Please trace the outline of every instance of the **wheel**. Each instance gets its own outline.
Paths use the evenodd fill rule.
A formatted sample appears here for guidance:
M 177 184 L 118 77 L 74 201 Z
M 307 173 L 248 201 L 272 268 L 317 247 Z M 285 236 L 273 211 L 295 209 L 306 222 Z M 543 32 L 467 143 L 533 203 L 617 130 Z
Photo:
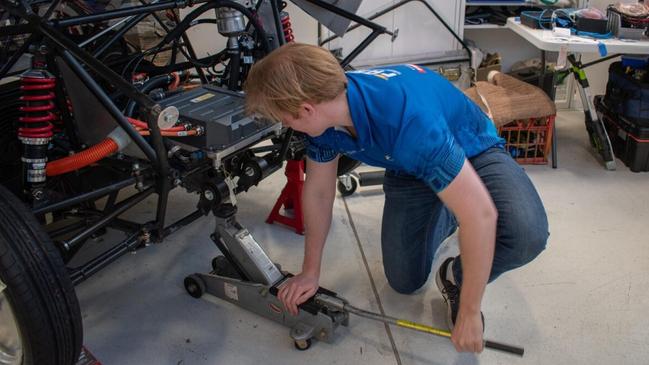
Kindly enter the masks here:
M 72 284 L 61 256 L 49 238 L 26 205 L 0 184 L 0 363 L 31 365 L 36 364 L 45 364 L 68 365 L 76 363 L 80 352 L 82 341 L 82 324 L 79 304 Z
M 312 340 L 310 339 L 306 339 L 308 340 L 300 340 L 294 341 L 294 345 L 296 349 L 300 351 L 304 351 L 308 350 L 311 346 L 312 344 Z
M 214 274 L 221 276 L 237 279 L 241 279 L 241 277 L 232 264 L 227 260 L 225 256 L 220 255 L 215 257 L 212 261 L 212 267 Z
M 352 177 L 349 177 L 350 186 L 347 186 L 346 184 L 339 180 L 337 184 L 337 188 L 341 195 L 344 197 L 352 195 L 356 190 L 358 186 L 358 183 L 356 179 Z
M 202 279 L 198 275 L 192 274 L 184 279 L 184 286 L 189 295 L 195 298 L 200 298 L 204 294 L 206 290 L 205 285 Z

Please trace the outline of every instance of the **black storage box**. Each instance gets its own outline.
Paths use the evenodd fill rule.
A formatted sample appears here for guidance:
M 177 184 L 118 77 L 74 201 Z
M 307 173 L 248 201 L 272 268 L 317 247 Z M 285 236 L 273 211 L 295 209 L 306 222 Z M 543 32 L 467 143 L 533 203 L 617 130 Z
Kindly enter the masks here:
M 508 73 L 509 75 L 534 86 L 541 87 L 551 100 L 555 99 L 556 90 L 555 79 L 555 72 L 548 70 L 545 71 L 543 83 L 542 82 L 541 86 L 539 81 L 542 73 L 540 68 L 530 67 L 522 69 Z
M 593 19 L 577 16 L 575 24 L 575 29 L 578 31 L 591 33 L 604 34 L 608 33 L 608 19 Z
M 606 89 L 606 94 L 605 99 L 606 103 L 613 112 L 631 121 L 635 124 L 640 126 L 649 128 L 649 70 L 645 69 L 641 69 L 625 68 L 622 63 L 618 61 L 611 64 L 609 68 L 609 77 Z
M 638 172 L 649 171 L 649 127 L 645 126 L 641 126 L 620 115 L 615 113 L 608 106 L 602 96 L 596 96 L 594 100 L 595 105 L 598 116 L 603 121 L 612 144 L 615 155 L 619 158 L 634 172 Z
M 552 11 L 523 11 L 520 16 L 521 24 L 522 24 L 534 29 L 552 29 Z

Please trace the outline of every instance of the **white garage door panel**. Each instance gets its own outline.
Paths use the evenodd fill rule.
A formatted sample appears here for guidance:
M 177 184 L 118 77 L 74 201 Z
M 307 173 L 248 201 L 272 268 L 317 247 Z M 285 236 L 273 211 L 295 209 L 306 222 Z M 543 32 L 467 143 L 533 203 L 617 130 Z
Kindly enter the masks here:
M 361 66 L 391 62 L 404 62 L 411 60 L 433 59 L 459 49 L 459 44 L 433 14 L 421 3 L 414 1 L 373 20 L 389 30 L 399 29 L 398 38 L 393 43 L 389 35 L 381 35 L 364 51 L 351 63 L 356 66 Z M 458 34 L 461 30 L 462 12 L 464 4 L 464 0 L 426 0 Z M 328 45 L 330 49 L 342 47 L 344 56 L 348 54 L 371 32 L 365 27 L 360 27 L 343 36 L 344 38 L 333 41 Z M 399 1 L 381 0 L 374 1 L 364 0 L 357 13 L 362 16 L 368 17 L 383 9 Z
M 354 60 L 353 64 L 356 65 L 362 64 L 363 60 L 382 59 L 391 57 L 392 53 L 392 45 L 390 41 L 390 35 L 381 35 L 374 41 Z M 364 26 L 360 26 L 346 34 L 343 39 L 337 39 L 328 44 L 329 49 L 343 48 L 343 52 L 345 56 L 351 52 L 358 45 L 371 33 L 370 29 Z M 382 0 L 370 1 L 366 0 L 362 2 L 357 14 L 366 18 L 374 14 L 379 10 L 389 6 L 395 2 L 391 0 Z M 384 27 L 390 31 L 394 26 L 394 12 L 390 12 L 372 21 Z M 327 37 L 332 35 L 332 32 L 327 32 Z
M 449 51 L 458 50 L 458 43 L 443 25 L 421 2 L 411 2 L 394 11 L 395 15 L 394 21 L 399 31 L 399 36 L 393 44 L 393 57 L 402 57 L 418 58 L 427 56 L 432 58 L 440 56 Z M 427 1 L 457 34 L 459 28 L 457 23 L 459 9 L 456 5 L 460 2 L 445 0 Z M 443 6 L 439 4 L 447 4 Z

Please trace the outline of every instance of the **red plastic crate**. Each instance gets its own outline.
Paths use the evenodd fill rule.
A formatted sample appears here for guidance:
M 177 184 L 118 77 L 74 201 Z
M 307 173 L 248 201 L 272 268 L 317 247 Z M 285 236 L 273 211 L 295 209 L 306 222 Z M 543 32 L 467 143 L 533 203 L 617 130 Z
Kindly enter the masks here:
M 534 118 L 523 120 L 518 120 L 498 128 L 499 135 L 506 140 L 505 148 L 519 164 L 547 164 L 552 144 L 552 136 L 556 115 Z

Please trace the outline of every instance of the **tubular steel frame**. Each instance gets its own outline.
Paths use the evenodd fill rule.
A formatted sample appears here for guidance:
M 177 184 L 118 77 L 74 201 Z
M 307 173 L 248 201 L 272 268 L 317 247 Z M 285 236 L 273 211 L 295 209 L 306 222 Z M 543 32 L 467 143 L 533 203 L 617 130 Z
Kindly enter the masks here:
M 109 196 L 104 209 L 90 212 L 94 217 L 51 231 L 49 235 L 60 236 L 77 231 L 75 235 L 59 242 L 59 247 L 64 255 L 75 253 L 87 238 L 110 226 L 126 231 L 130 234 L 125 240 L 81 266 L 68 269 L 75 286 L 141 243 L 142 234 L 154 234 L 154 239 L 160 240 L 205 214 L 199 209 L 165 227 L 166 210 L 169 192 L 175 187 L 165 145 L 157 123 L 162 107 L 103 63 L 97 58 L 112 44 L 118 40 L 141 20 L 157 11 L 182 8 L 204 3 L 233 3 L 226 0 L 187 0 L 159 1 L 95 14 L 75 16 L 58 20 L 47 20 L 62 0 L 54 0 L 42 17 L 35 13 L 25 0 L 0 0 L 0 4 L 9 14 L 22 20 L 19 24 L 0 27 L 3 35 L 30 35 L 0 70 L 0 80 L 7 76 L 20 57 L 36 45 L 53 59 L 53 55 L 59 56 L 97 99 L 106 110 L 125 131 L 149 161 L 155 175 L 155 183 L 116 204 L 117 193 L 139 181 L 137 177 L 129 177 L 106 185 L 93 191 L 79 194 L 46 205 L 31 208 L 36 216 L 59 212 L 68 208 Z M 129 17 L 120 23 L 122 27 L 92 54 L 82 48 L 90 42 L 75 43 L 60 30 L 72 26 L 83 25 Z M 130 123 L 89 71 L 114 86 L 118 92 L 138 104 L 150 131 L 150 143 L 146 141 Z M 382 34 L 391 34 L 384 27 L 321 0 L 305 0 L 314 5 L 372 29 L 371 33 L 340 63 L 345 67 L 375 39 Z M 154 193 L 158 194 L 155 221 L 145 224 L 133 223 L 117 217 Z M 272 162 L 281 164 L 287 156 L 293 131 L 289 129 L 284 133 L 279 151 Z M 269 0 L 272 7 L 279 43 L 283 44 L 278 0 Z M 191 58 L 195 60 L 196 56 L 188 38 L 183 29 L 179 35 Z M 200 66 L 188 62 L 176 67 L 194 65 L 202 83 L 207 82 Z M 175 38 L 172 52 L 176 52 L 180 42 Z M 66 110 L 63 115 L 65 120 L 71 119 Z M 205 58 L 211 60 L 219 54 Z M 167 33 L 174 32 L 165 26 Z

